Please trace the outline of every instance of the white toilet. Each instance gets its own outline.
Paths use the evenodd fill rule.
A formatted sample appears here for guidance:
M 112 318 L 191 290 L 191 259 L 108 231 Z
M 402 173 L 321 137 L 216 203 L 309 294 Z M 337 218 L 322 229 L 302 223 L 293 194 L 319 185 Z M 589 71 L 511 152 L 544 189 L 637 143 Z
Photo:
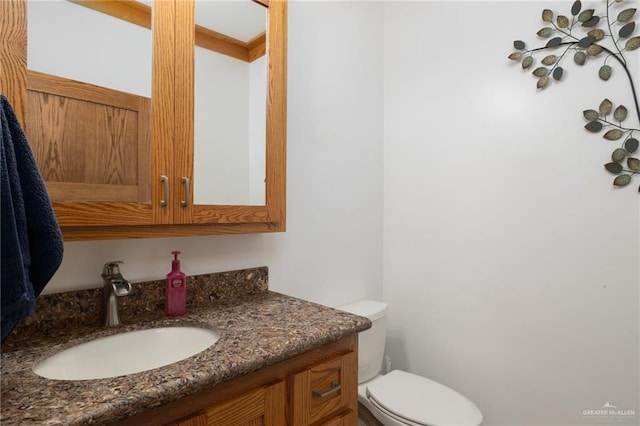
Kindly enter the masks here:
M 468 399 L 450 388 L 429 379 L 399 370 L 394 370 L 386 374 L 381 374 L 386 335 L 386 320 L 387 304 L 383 302 L 364 300 L 337 308 L 341 310 L 368 318 L 372 321 L 372 328 L 359 334 L 358 366 L 359 400 L 381 423 L 387 426 L 402 426 L 407 425 L 418 426 L 480 426 L 483 419 L 480 410 Z

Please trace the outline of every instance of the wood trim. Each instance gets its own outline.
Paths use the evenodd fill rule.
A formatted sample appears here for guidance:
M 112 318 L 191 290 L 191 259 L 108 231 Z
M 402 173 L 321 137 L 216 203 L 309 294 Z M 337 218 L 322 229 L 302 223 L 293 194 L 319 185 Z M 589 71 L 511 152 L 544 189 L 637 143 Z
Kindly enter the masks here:
M 249 51 L 247 43 L 206 28 L 198 25 L 196 25 L 195 38 L 195 45 L 213 51 L 241 60 L 249 63 Z
M 126 21 L 151 30 L 152 11 L 150 7 L 137 1 L 127 0 L 68 0 L 74 3 L 91 9 Z M 256 55 L 259 50 L 253 51 L 249 44 L 218 32 L 199 26 L 195 26 L 196 30 L 195 44 L 200 47 L 204 48 L 245 61 L 250 62 L 249 58 Z M 261 0 L 259 3 L 265 4 Z
M 268 65 L 269 75 L 277 78 L 269 78 L 267 116 L 267 145 L 266 160 L 267 164 L 266 189 L 266 198 L 270 221 L 282 224 L 282 231 L 285 231 L 286 215 L 286 165 L 287 151 L 286 147 L 287 111 L 287 12 L 287 0 L 271 0 L 269 10 Z
M 69 1 L 88 8 L 126 21 L 151 30 L 152 13 L 150 7 L 138 1 L 124 0 L 67 0 Z
M 252 41 L 246 43 L 236 39 L 200 26 L 196 26 L 196 34 L 195 45 L 204 48 L 245 61 L 251 62 L 251 48 L 248 44 Z M 262 47 L 263 55 L 266 53 L 264 46 Z
M 89 228 L 94 227 L 117 225 L 124 223 L 132 225 L 150 225 L 153 215 L 151 204 L 133 203 L 119 203 L 107 202 L 103 203 L 95 202 L 72 202 L 68 203 L 60 202 L 53 202 L 54 210 L 59 224 L 62 228 L 64 240 L 68 240 L 63 227 L 76 226 L 81 226 Z
M 261 223 L 223 224 L 191 225 L 184 224 L 178 225 L 172 225 L 128 226 L 124 225 L 104 226 L 87 226 L 83 224 L 61 226 L 65 241 L 113 240 L 120 239 L 159 238 L 218 235 L 229 235 L 259 233 L 281 232 L 280 224 L 263 222 Z
M 138 201 L 138 185 L 126 185 L 98 184 L 67 182 L 60 182 L 49 181 L 45 182 L 50 198 L 59 202 L 77 202 L 80 193 L 85 202 L 111 202 L 116 199 L 122 202 L 127 202 L 134 203 Z
M 194 41 L 195 35 L 193 30 L 195 23 L 194 9 L 195 5 L 193 1 L 177 1 L 175 10 L 176 22 L 181 23 L 176 30 L 173 59 L 175 71 L 174 81 L 175 93 L 175 108 L 172 120 L 174 132 L 173 172 L 174 176 L 173 189 L 173 194 L 170 198 L 174 206 L 173 219 L 174 224 L 190 223 L 193 210 L 193 187 L 194 119 L 195 87 L 194 76 L 195 72 L 194 57 Z M 187 178 L 190 182 L 189 187 L 188 202 L 183 206 L 181 201 L 185 200 L 185 186 L 180 179 Z
M 119 426 L 134 426 L 143 425 L 147 426 L 160 425 L 165 425 L 174 419 L 182 418 L 191 414 L 223 402 L 266 384 L 289 379 L 290 374 L 302 371 L 313 365 L 341 354 L 352 352 L 357 353 L 357 333 L 337 341 L 309 351 L 297 356 L 225 383 L 220 384 L 203 391 L 147 411 L 118 423 Z M 354 405 L 358 403 L 356 398 Z
M 136 95 L 87 83 L 77 81 L 53 75 L 30 70 L 27 70 L 27 90 L 30 91 L 52 94 L 58 96 L 69 98 L 126 109 L 134 111 L 139 111 L 141 107 L 141 99 L 147 99 Z
M 147 201 L 151 202 L 152 198 L 152 186 L 151 182 L 153 142 L 152 125 L 153 119 L 151 107 L 151 100 L 147 98 L 139 97 L 138 113 L 139 117 L 138 128 L 138 141 L 147 141 L 147 143 L 138 143 L 138 175 L 137 186 L 138 188 L 137 201 Z
M 173 150 L 176 144 L 174 137 L 175 101 L 175 69 L 174 64 L 175 32 L 175 3 L 170 1 L 155 2 L 154 13 L 154 28 L 164 28 L 164 31 L 157 31 L 153 38 L 153 50 L 154 54 L 152 80 L 152 137 L 152 202 L 154 214 L 153 224 L 169 224 L 173 222 L 174 205 L 171 201 L 171 195 L 175 177 L 173 173 Z M 164 190 L 161 183 L 161 176 L 167 176 L 169 180 L 169 202 L 161 208 L 161 201 L 164 197 Z
M 27 87 L 27 6 L 26 0 L 1 0 L 0 5 L 0 93 L 4 94 L 11 105 L 18 119 L 24 128 L 26 123 Z
M 266 32 L 263 32 L 247 42 L 247 47 L 249 51 L 248 60 L 249 62 L 253 62 L 266 54 Z
M 226 205 L 194 205 L 192 218 L 191 222 L 196 224 L 217 223 L 223 224 L 228 223 L 244 223 L 269 222 L 269 213 L 266 206 L 248 206 Z

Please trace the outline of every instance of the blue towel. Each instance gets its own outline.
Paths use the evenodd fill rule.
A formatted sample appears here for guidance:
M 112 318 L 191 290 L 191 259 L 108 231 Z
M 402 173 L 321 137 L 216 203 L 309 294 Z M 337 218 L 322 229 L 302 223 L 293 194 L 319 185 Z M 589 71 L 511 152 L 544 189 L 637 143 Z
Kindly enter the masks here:
M 10 104 L 4 95 L 0 95 L 1 143 L 0 231 L 1 243 L 0 314 L 1 318 L 1 338 L 3 343 L 21 319 L 33 314 L 36 299 L 61 264 L 63 253 L 63 239 L 46 188 L 25 135 Z

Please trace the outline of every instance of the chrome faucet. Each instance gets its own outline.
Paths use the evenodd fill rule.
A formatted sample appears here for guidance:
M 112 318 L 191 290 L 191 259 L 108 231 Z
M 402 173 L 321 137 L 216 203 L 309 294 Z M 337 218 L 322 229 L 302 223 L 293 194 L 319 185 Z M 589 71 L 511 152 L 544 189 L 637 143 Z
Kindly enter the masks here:
M 106 263 L 103 267 L 102 276 L 104 280 L 103 294 L 104 292 L 105 319 L 104 326 L 116 326 L 120 325 L 118 310 L 117 297 L 128 295 L 131 290 L 131 283 L 123 278 L 119 266 L 124 261 L 114 261 Z

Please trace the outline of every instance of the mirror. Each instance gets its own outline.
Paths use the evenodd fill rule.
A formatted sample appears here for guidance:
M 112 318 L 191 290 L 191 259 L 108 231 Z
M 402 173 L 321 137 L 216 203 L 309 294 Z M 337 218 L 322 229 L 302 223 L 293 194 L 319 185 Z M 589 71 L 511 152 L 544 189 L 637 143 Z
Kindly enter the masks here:
M 28 0 L 27 47 L 27 111 L 26 132 L 53 202 L 78 201 L 151 203 L 151 154 L 150 105 L 152 78 L 152 34 L 149 28 L 116 18 L 69 1 L 48 1 Z
M 265 205 L 266 153 L 267 59 L 265 52 L 267 18 L 268 8 L 251 0 L 196 0 L 195 5 L 196 39 L 195 56 L 194 139 L 194 173 L 193 177 L 194 205 Z
M 146 97 L 151 97 L 152 53 L 152 35 L 150 29 L 116 18 L 69 1 L 54 1 L 28 0 L 28 50 L 27 66 L 29 70 L 42 72 Z

